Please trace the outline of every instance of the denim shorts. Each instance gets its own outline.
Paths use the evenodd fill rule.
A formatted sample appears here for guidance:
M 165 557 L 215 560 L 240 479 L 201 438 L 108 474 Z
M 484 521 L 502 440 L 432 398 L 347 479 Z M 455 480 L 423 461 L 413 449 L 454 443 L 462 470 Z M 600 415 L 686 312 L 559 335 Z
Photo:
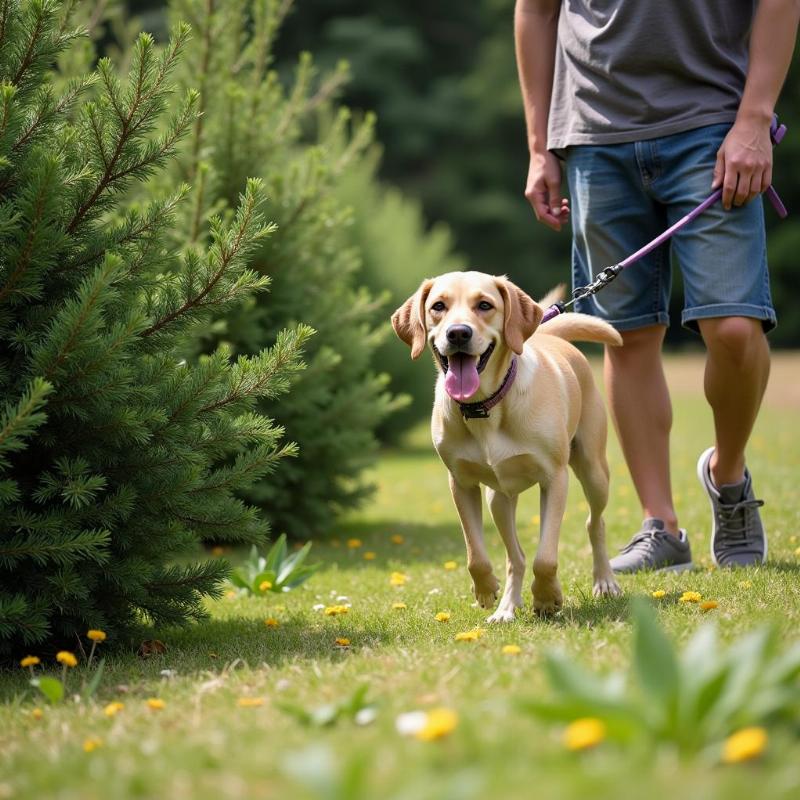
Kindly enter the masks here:
M 587 285 L 601 269 L 620 262 L 696 207 L 709 195 L 717 151 L 730 126 L 726 122 L 654 139 L 621 144 L 571 146 L 564 151 L 569 188 L 573 231 L 573 286 Z M 767 265 L 763 205 L 760 196 L 743 206 L 726 211 L 719 202 L 674 235 L 672 239 L 620 273 L 616 280 L 592 297 L 577 302 L 576 310 L 604 318 L 621 331 L 657 324 L 667 325 L 673 253 L 680 267 L 685 290 L 682 325 L 698 331 L 698 319 L 739 315 L 762 320 L 765 331 L 774 328 L 777 318 L 772 305 Z

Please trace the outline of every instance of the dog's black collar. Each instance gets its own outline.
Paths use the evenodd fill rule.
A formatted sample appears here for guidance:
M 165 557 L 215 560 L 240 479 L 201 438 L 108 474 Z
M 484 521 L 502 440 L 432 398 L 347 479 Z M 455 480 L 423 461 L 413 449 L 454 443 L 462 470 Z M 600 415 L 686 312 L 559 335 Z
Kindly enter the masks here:
M 482 401 L 471 403 L 458 403 L 460 411 L 464 419 L 484 419 L 488 418 L 490 409 L 499 404 L 512 387 L 517 373 L 517 360 L 516 356 L 512 356 L 511 364 L 498 390 L 489 397 Z

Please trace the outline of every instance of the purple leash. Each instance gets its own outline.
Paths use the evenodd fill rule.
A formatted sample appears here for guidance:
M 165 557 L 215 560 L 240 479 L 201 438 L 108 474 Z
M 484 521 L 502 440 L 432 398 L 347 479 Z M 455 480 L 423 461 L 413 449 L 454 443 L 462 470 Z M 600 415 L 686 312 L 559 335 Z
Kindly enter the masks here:
M 650 242 L 617 264 L 607 267 L 598 273 L 591 285 L 575 288 L 571 301 L 554 303 L 546 310 L 541 320 L 542 324 L 565 312 L 566 308 L 578 300 L 595 294 L 611 282 L 623 270 L 638 261 L 668 240 L 679 230 L 688 224 L 717 202 L 722 197 L 722 188 L 715 191 L 695 208 Z M 774 187 L 770 184 L 765 193 L 780 218 L 784 219 L 789 214 Z M 783 139 L 787 129 L 785 125 L 778 123 L 777 117 L 773 117 L 770 134 L 773 145 L 778 145 Z

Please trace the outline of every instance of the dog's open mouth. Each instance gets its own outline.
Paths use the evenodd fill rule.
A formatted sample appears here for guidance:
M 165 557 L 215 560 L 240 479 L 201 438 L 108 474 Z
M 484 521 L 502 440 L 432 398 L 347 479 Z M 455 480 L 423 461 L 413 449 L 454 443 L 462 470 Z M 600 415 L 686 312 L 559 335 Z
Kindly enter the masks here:
M 480 384 L 479 374 L 483 371 L 495 347 L 495 343 L 493 341 L 480 357 L 461 352 L 454 353 L 449 356 L 444 356 L 434 345 L 434 351 L 445 372 L 445 388 L 449 396 L 459 402 L 466 400 L 477 392 Z

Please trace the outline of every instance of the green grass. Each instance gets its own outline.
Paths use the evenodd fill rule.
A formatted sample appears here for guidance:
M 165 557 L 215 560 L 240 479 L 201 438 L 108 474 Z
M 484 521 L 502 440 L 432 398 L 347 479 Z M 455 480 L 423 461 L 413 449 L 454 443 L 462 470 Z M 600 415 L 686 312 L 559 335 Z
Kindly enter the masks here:
M 325 567 L 305 585 L 284 596 L 225 598 L 208 604 L 212 620 L 187 629 L 156 631 L 169 652 L 147 660 L 126 654 L 112 654 L 100 689 L 93 701 L 48 708 L 30 692 L 22 669 L 0 675 L 0 797 L 113 798 L 377 798 L 562 797 L 735 798 L 800 796 L 800 740 L 777 730 L 761 763 L 729 767 L 682 761 L 666 750 L 654 758 L 604 745 L 582 756 L 563 751 L 559 728 L 533 720 L 520 709 L 519 699 L 548 693 L 541 668 L 541 652 L 555 645 L 601 671 L 628 664 L 631 632 L 627 598 L 663 587 L 669 595 L 658 604 L 660 620 L 675 640 L 684 641 L 709 615 L 675 601 L 680 592 L 691 588 L 720 603 L 713 615 L 726 640 L 762 621 L 773 621 L 789 640 L 800 625 L 800 511 L 797 504 L 800 446 L 794 378 L 800 358 L 781 360 L 748 454 L 758 494 L 767 500 L 763 516 L 770 535 L 770 563 L 764 568 L 738 572 L 711 571 L 708 553 L 708 511 L 694 476 L 695 457 L 709 444 L 710 418 L 701 394 L 697 360 L 671 360 L 675 410 L 673 475 L 681 522 L 689 531 L 699 569 L 683 577 L 647 575 L 624 579 L 625 598 L 595 601 L 591 596 L 591 556 L 583 525 L 585 506 L 574 480 L 562 535 L 560 572 L 565 592 L 565 610 L 553 620 L 538 620 L 528 610 L 513 625 L 489 628 L 477 643 L 456 644 L 454 633 L 482 625 L 486 613 L 472 606 L 459 527 L 448 495 L 446 473 L 433 454 L 424 429 L 413 431 L 404 449 L 384 454 L 374 474 L 379 490 L 371 503 L 352 518 L 332 525 L 329 542 L 314 544 L 311 561 L 321 560 Z M 364 682 L 379 711 L 373 724 L 361 728 L 346 718 L 330 728 L 306 728 L 279 707 L 293 702 L 309 709 L 346 697 Z M 614 438 L 608 447 L 613 479 L 607 522 L 611 547 L 622 545 L 639 523 L 639 511 Z M 461 721 L 451 737 L 431 744 L 400 737 L 393 726 L 397 713 L 439 705 L 455 708 Z M 518 518 L 529 565 L 534 553 L 539 494 L 532 490 L 521 498 Z M 313 605 L 334 604 L 341 595 L 353 604 L 347 615 L 326 618 Z M 497 573 L 503 574 L 502 548 L 490 524 L 487 533 Z M 239 708 L 236 700 L 247 695 L 264 698 L 262 707 Z M 113 720 L 103 714 L 103 705 L 113 700 L 126 704 Z M 388 585 L 393 569 L 411 576 L 403 588 Z M 162 697 L 167 707 L 158 713 L 146 708 L 146 697 Z M 104 745 L 90 754 L 81 748 L 87 737 L 100 737 Z M 500 651 L 507 642 L 521 645 L 522 654 L 511 658 Z M 452 612 L 448 624 L 434 621 L 439 610 Z M 350 638 L 350 649 L 335 648 L 336 637 Z M 275 630 L 262 624 L 269 615 L 281 621 Z M 362 547 L 347 549 L 346 540 L 357 536 Z M 408 609 L 393 612 L 391 604 L 402 599 Z M 73 688 L 81 681 L 80 669 L 69 676 Z M 44 706 L 43 718 L 33 719 L 33 706 Z M 458 570 L 444 570 L 447 560 L 458 561 Z M 403 535 L 403 544 L 391 544 L 392 534 Z

